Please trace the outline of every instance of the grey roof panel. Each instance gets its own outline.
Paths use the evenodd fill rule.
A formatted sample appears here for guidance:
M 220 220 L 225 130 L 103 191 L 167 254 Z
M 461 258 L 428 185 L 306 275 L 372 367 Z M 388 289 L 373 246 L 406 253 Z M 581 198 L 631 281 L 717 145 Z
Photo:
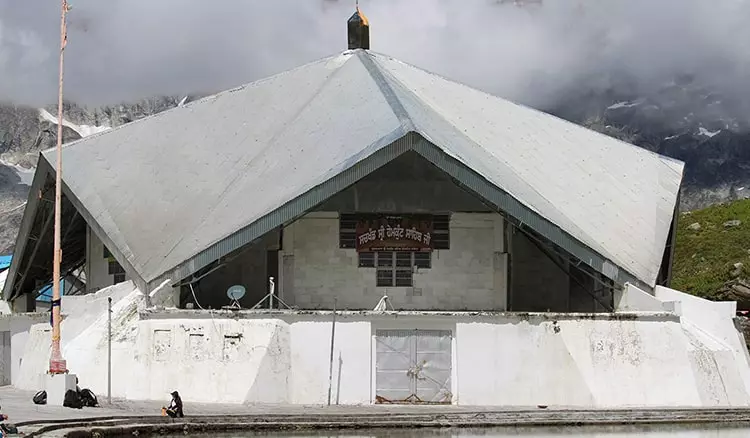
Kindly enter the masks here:
M 480 92 L 376 53 L 350 51 L 66 145 L 64 152 L 64 181 L 137 273 L 148 283 L 169 272 L 192 272 L 210 256 L 245 241 L 233 238 L 251 225 L 366 159 L 409 131 L 415 130 L 443 151 L 613 263 L 649 285 L 654 284 L 680 184 L 682 164 L 544 114 Z M 43 153 L 54 169 L 53 150 Z
M 549 115 L 487 94 L 382 55 L 375 55 L 374 59 L 398 93 L 419 132 L 446 152 L 614 263 L 653 287 L 657 277 L 682 178 L 683 163 L 642 149 Z
M 238 166 L 237 178 L 224 185 L 225 189 L 209 208 L 201 212 L 203 219 L 169 251 L 157 270 L 162 272 L 175 266 L 189 256 L 198 252 L 210 244 L 255 221 L 263 215 L 337 175 L 376 151 L 374 146 L 381 147 L 380 140 L 399 127 L 400 123 L 376 85 L 360 62 L 351 61 L 342 65 L 334 76 L 321 86 L 318 93 L 301 109 L 295 113 L 293 119 L 271 138 L 267 139 L 257 153 L 247 154 Z
M 360 62 L 348 62 L 354 54 L 346 53 L 233 90 L 221 93 L 90 138 L 66 145 L 63 158 L 65 181 L 100 223 L 112 240 L 143 278 L 149 281 L 261 216 L 263 212 L 279 207 L 286 201 L 352 165 L 368 153 L 368 147 L 401 126 Z M 48 151 L 44 156 L 54 166 L 54 151 Z

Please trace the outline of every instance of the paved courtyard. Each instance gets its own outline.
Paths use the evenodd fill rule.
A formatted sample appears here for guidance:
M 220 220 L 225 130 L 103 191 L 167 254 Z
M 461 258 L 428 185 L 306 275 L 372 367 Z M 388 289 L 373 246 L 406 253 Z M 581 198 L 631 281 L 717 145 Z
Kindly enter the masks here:
M 32 400 L 33 392 L 19 390 L 6 386 L 0 388 L 0 400 L 1 412 L 9 416 L 9 422 L 19 425 L 21 431 L 32 436 L 64 437 L 66 430 L 92 430 L 96 428 L 117 428 L 119 435 L 126 436 L 146 432 L 181 432 L 184 426 L 206 431 L 237 430 L 241 429 L 272 430 L 282 428 L 392 427 L 473 426 L 560 426 L 586 424 L 689 423 L 750 423 L 750 409 L 717 408 L 713 409 L 675 408 L 607 409 L 581 409 L 561 407 L 551 407 L 544 409 L 537 407 L 494 407 L 415 405 L 315 406 L 275 405 L 202 404 L 185 401 L 186 419 L 171 420 L 160 416 L 161 407 L 168 403 L 169 395 L 162 401 L 136 401 L 114 400 L 111 405 L 100 399 L 101 408 L 70 409 L 61 406 L 35 405 Z
M 222 404 L 212 404 L 192 403 L 188 400 L 184 400 L 184 410 L 187 416 L 253 415 L 290 416 L 309 415 L 313 416 L 328 415 L 365 415 L 397 413 L 423 414 L 430 413 L 457 413 L 520 410 L 537 408 L 517 408 L 438 406 L 394 405 L 340 406 L 262 405 Z M 13 423 L 44 420 L 54 421 L 79 418 L 141 416 L 159 416 L 161 408 L 169 403 L 170 397 L 167 393 L 163 401 L 151 401 L 113 400 L 112 405 L 108 404 L 106 398 L 98 396 L 101 407 L 95 408 L 72 409 L 59 406 L 35 405 L 32 400 L 34 392 L 19 390 L 9 386 L 1 386 L 0 391 L 0 412 L 9 416 L 9 421 Z
M 166 395 L 164 401 L 129 401 L 113 399 L 113 403 L 109 405 L 106 399 L 99 398 L 100 407 L 96 408 L 73 409 L 60 406 L 42 405 L 33 404 L 32 398 L 35 392 L 23 391 L 4 385 L 0 390 L 0 412 L 9 416 L 9 421 L 13 423 L 42 420 L 49 420 L 53 421 L 66 419 L 99 417 L 160 415 L 161 407 L 169 404 L 170 396 Z M 198 404 L 192 403 L 185 401 L 185 412 L 195 415 L 229 415 L 246 413 L 250 410 L 246 405 Z

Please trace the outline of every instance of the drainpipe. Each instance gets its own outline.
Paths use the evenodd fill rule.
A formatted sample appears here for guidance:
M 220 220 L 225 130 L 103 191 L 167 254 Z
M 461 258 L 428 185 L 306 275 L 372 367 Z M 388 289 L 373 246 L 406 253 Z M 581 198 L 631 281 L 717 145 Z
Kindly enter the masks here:
M 112 298 L 108 296 L 108 363 L 107 384 L 107 388 L 108 402 L 111 406 L 112 401 L 111 390 L 112 362 L 112 351 L 111 347 L 112 341 L 111 327 L 112 321 L 111 322 L 112 314 Z

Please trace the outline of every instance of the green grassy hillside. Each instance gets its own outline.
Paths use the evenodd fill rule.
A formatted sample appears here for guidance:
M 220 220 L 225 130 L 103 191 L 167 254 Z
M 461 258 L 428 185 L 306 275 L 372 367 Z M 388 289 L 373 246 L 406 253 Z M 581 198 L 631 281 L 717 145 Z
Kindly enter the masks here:
M 673 288 L 711 299 L 738 299 L 733 290 L 734 285 L 741 284 L 736 288 L 743 288 L 742 284 L 750 277 L 750 199 L 710 207 L 705 209 L 681 214 L 679 219 L 673 271 Z M 728 223 L 737 220 L 742 222 L 738 225 Z M 734 266 L 738 263 L 744 264 L 739 269 Z

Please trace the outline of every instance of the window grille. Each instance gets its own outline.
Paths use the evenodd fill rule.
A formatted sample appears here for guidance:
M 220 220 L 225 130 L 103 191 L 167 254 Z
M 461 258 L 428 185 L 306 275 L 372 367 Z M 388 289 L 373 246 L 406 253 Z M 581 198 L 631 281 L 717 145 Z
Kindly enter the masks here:
M 421 269 L 427 269 L 431 268 L 431 252 L 361 252 L 359 255 L 359 267 L 370 268 L 376 268 L 376 287 L 409 287 L 413 286 L 413 274 L 415 266 Z

